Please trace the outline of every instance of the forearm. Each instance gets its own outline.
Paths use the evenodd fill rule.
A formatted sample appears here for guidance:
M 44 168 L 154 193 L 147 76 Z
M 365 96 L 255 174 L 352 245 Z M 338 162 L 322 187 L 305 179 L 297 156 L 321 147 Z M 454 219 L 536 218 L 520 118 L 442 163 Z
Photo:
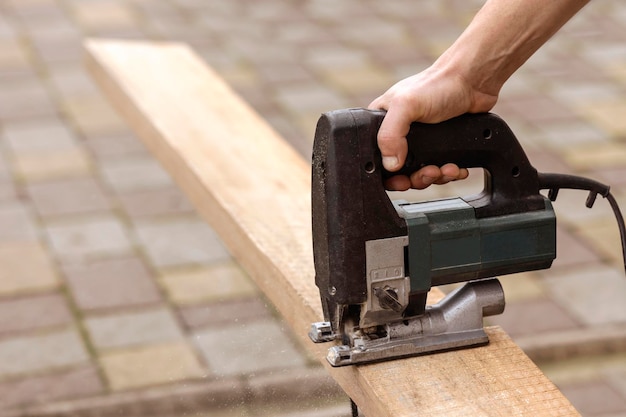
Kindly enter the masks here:
M 478 93 L 493 96 L 497 96 L 504 82 L 542 45 L 564 24 L 586 4 L 589 0 L 488 0 L 467 28 L 454 44 L 438 59 L 433 68 L 461 77 Z M 481 111 L 480 107 L 474 111 Z

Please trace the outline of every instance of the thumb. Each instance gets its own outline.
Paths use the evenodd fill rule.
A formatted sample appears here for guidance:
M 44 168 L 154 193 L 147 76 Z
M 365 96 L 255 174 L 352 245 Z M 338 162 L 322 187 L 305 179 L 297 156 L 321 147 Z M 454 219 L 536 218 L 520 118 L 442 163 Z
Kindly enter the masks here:
M 380 127 L 377 138 L 379 148 L 381 152 L 383 165 L 385 169 L 392 172 L 398 170 L 404 165 L 408 149 L 406 137 L 409 131 L 412 120 L 406 112 L 395 110 L 392 106 L 387 113 Z

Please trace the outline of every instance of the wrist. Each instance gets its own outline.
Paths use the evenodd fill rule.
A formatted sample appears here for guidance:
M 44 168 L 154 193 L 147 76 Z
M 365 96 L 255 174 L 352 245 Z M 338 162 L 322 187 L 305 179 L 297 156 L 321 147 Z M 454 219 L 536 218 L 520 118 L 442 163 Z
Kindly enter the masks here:
M 453 46 L 436 60 L 430 69 L 439 76 L 454 81 L 465 98 L 464 103 L 464 112 L 477 113 L 490 111 L 496 103 L 500 90 L 503 85 L 505 80 L 500 80 L 494 77 L 493 71 L 489 70 L 486 65 L 480 65 L 472 54 L 468 54 L 467 51 L 457 52 L 453 50 Z

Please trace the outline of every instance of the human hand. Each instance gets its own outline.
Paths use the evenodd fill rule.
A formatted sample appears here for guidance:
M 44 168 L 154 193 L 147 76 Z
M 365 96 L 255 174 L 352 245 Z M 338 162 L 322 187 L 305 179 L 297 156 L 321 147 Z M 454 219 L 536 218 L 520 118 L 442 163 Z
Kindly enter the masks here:
M 497 97 L 476 91 L 459 75 L 436 69 L 434 66 L 420 73 L 400 81 L 369 105 L 369 109 L 383 109 L 387 111 L 378 133 L 378 145 L 381 151 L 384 168 L 391 172 L 397 171 L 403 166 L 408 150 L 406 138 L 412 122 L 437 123 L 468 112 L 482 112 L 490 110 L 495 104 Z M 385 184 L 387 189 L 401 191 L 410 188 L 423 189 L 433 184 L 444 184 L 451 181 L 468 178 L 468 170 L 451 163 L 440 166 L 426 166 L 415 172 L 411 176 L 397 175 L 388 179 Z

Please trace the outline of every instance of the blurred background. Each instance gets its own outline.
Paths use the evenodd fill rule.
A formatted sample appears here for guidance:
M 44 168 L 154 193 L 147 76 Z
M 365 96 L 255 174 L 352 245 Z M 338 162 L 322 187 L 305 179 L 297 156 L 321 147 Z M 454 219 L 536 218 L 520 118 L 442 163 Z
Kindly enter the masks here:
M 428 66 L 462 31 L 482 2 L 471 0 L 263 0 L 0 0 L 0 416 L 285 416 L 337 417 L 350 415 L 348 400 L 314 361 L 304 355 L 284 324 L 169 178 L 110 107 L 83 68 L 81 43 L 85 36 L 187 42 L 307 159 L 310 155 L 315 123 L 321 112 L 339 108 L 365 106 L 395 82 Z M 507 312 L 489 322 L 502 325 L 585 416 L 626 417 L 626 285 L 616 224 L 607 202 L 599 201 L 591 211 L 584 206 L 586 192 L 562 192 L 555 204 L 558 220 L 558 259 L 550 270 L 502 278 L 507 296 Z M 610 184 L 626 210 L 626 3 L 619 0 L 598 0 L 590 3 L 507 83 L 495 110 L 508 122 L 538 170 L 582 174 Z M 480 191 L 482 175 L 476 171 L 470 180 L 413 194 L 418 200 Z

